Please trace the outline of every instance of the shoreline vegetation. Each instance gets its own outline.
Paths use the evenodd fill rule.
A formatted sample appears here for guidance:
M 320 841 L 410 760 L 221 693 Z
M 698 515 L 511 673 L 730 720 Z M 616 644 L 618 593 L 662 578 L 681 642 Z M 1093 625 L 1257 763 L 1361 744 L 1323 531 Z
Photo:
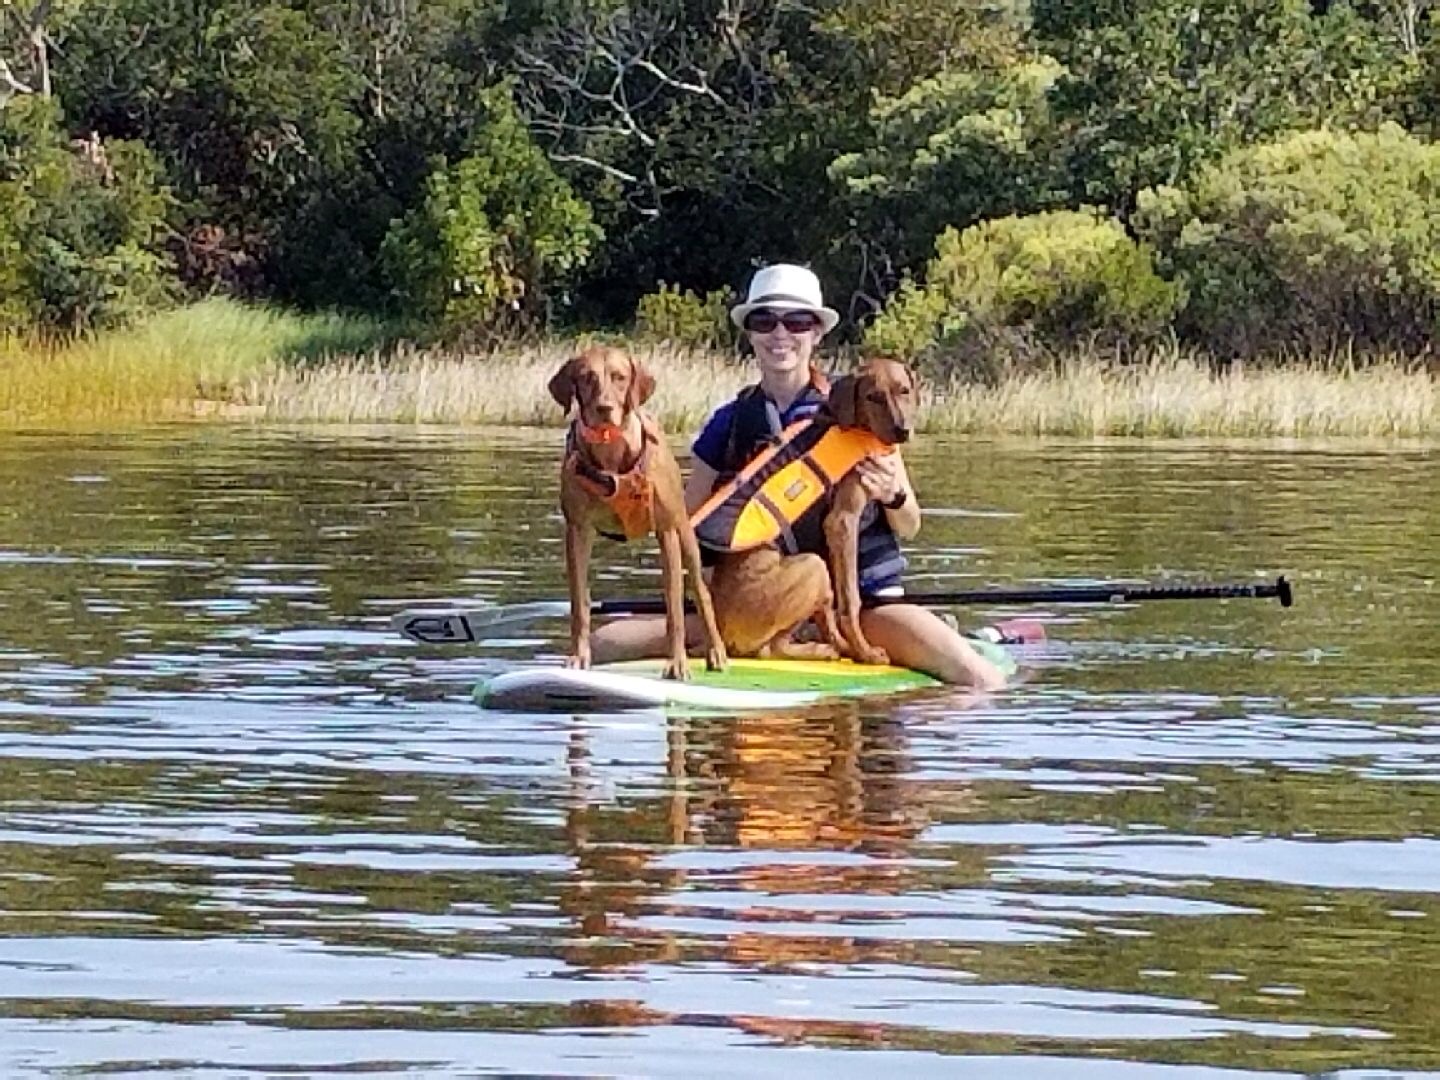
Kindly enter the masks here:
M 0 337 L 0 431 L 53 426 L 110 426 L 167 421 L 231 423 L 365 423 L 559 426 L 562 418 L 545 388 L 551 374 L 576 346 L 575 339 L 556 339 L 480 353 L 417 346 L 378 321 L 346 316 L 295 315 L 211 299 L 153 317 L 125 330 L 92 335 L 48 347 Z M 1440 435 L 1440 394 L 1433 369 L 1402 357 L 1327 356 L 1219 366 L 1202 354 L 1172 344 L 1122 358 L 1077 348 L 1046 369 L 1017 371 L 985 382 L 952 381 L 928 385 L 921 423 L 924 432 L 968 435 L 1433 439 Z M 625 344 L 660 377 L 653 410 L 671 433 L 689 431 L 748 379 L 748 368 L 730 355 L 633 341 Z M 834 368 L 844 368 L 851 358 L 831 352 L 825 359 Z

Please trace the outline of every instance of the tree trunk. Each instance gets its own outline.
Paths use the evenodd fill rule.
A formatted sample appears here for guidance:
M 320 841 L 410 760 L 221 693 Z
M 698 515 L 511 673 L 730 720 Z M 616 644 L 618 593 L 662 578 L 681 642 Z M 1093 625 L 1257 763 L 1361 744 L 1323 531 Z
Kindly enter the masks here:
M 39 84 L 38 91 L 44 97 L 49 99 L 52 95 L 52 87 L 50 69 L 48 58 L 48 43 L 43 24 L 36 24 L 31 30 L 31 45 Z

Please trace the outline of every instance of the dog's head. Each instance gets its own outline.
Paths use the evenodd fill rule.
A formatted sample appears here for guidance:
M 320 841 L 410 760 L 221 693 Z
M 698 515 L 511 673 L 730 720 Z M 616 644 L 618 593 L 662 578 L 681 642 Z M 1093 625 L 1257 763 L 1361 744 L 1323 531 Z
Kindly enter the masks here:
M 839 426 L 866 428 L 883 442 L 892 445 L 909 441 L 919 398 L 917 380 L 906 366 L 890 358 L 874 358 L 856 372 L 840 377 L 832 384 L 827 401 L 827 411 Z
M 597 344 L 586 349 L 579 355 L 567 361 L 550 380 L 548 387 L 552 396 L 567 412 L 573 404 L 578 404 L 580 420 L 588 428 L 620 425 L 630 413 L 650 399 L 655 387 L 655 379 L 623 349 Z

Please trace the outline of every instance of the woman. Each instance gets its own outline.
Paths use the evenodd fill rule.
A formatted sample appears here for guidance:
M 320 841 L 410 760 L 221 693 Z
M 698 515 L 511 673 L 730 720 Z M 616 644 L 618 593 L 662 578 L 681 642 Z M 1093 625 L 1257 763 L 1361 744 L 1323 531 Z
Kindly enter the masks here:
M 822 380 L 811 362 L 818 343 L 839 321 L 838 313 L 824 304 L 819 280 L 808 268 L 778 263 L 758 271 L 751 280 L 745 302 L 731 309 L 731 320 L 746 333 L 760 371 L 760 381 L 712 413 L 693 446 L 694 465 L 686 486 L 687 505 L 693 510 L 707 499 L 716 485 L 742 467 L 782 427 L 816 413 L 825 400 Z M 888 604 L 862 611 L 861 627 L 870 643 L 886 651 L 893 663 L 925 672 L 944 682 L 996 690 L 1005 684 L 1005 675 L 932 611 L 912 604 Z M 919 530 L 922 515 L 899 451 L 864 461 L 858 467 L 863 486 L 880 509 L 861 533 L 862 590 L 868 594 L 900 592 L 899 573 L 903 567 L 895 540 L 911 540 Z M 657 654 L 664 646 L 663 619 L 625 619 L 598 628 L 592 636 L 592 650 L 596 663 Z

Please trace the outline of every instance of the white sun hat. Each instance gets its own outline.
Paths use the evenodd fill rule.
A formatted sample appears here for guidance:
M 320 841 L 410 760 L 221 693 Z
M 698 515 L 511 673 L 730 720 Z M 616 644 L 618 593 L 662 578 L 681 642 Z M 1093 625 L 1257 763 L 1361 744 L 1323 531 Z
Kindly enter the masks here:
M 781 313 L 789 311 L 811 311 L 821 320 L 822 333 L 829 333 L 839 322 L 839 313 L 824 304 L 820 282 L 814 272 L 804 267 L 792 264 L 778 263 L 759 269 L 751 279 L 746 300 L 731 309 L 730 318 L 735 325 L 743 328 L 746 317 L 754 310 L 766 309 Z

